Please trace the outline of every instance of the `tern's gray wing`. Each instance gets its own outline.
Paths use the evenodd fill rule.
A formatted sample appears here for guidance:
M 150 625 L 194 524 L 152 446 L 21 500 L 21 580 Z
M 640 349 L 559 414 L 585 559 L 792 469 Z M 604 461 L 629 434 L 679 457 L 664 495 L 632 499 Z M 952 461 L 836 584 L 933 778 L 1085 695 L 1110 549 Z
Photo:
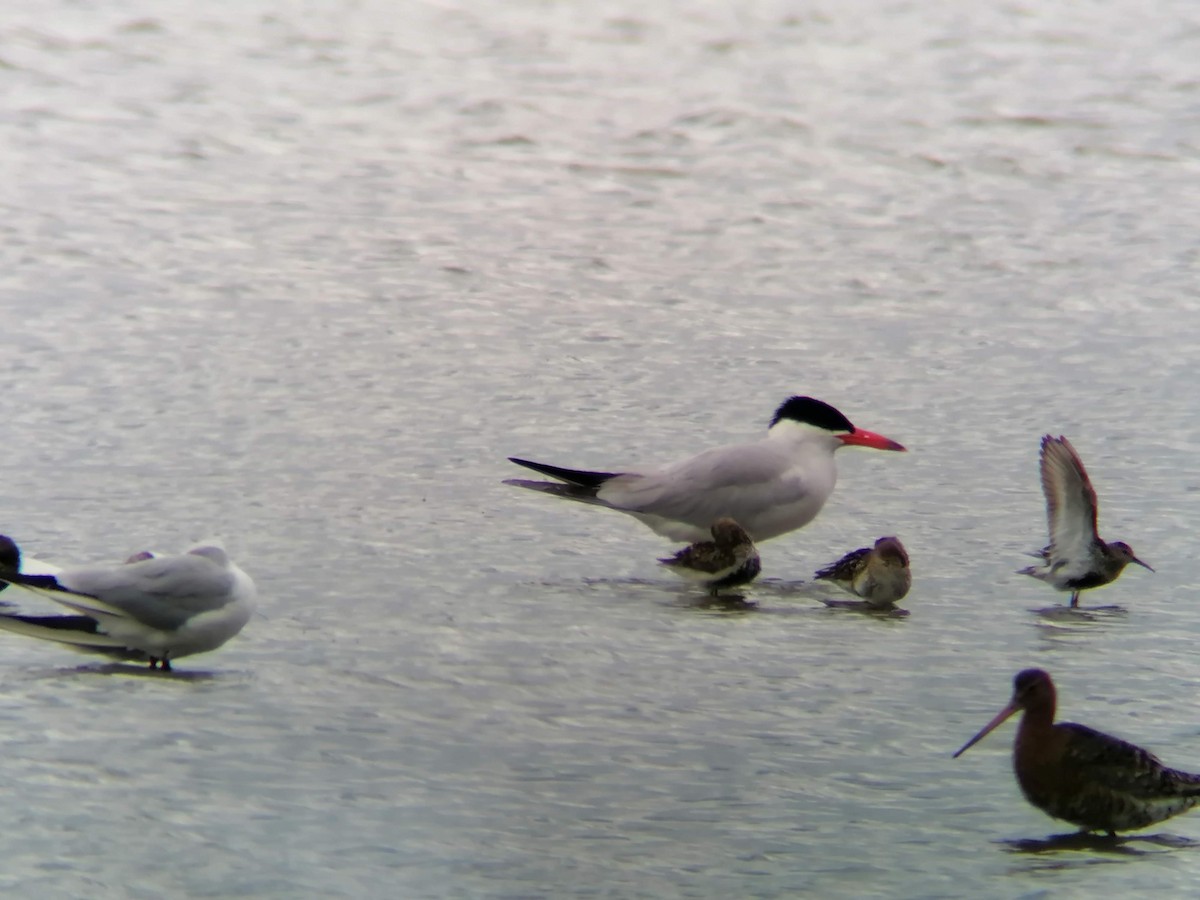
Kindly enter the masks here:
M 666 468 L 643 474 L 621 475 L 603 484 L 597 496 L 615 508 L 693 524 L 706 530 L 718 518 L 729 517 L 748 527 L 763 508 L 799 502 L 811 491 L 800 477 L 784 477 L 792 461 L 786 450 L 765 441 L 731 447 L 716 448 Z
M 1091 548 L 1097 542 L 1097 504 L 1096 495 L 1079 455 L 1065 437 L 1054 438 L 1048 435 L 1042 441 L 1041 475 L 1047 506 L 1050 540 L 1048 557 L 1052 564 L 1059 559 L 1084 560 L 1089 557 Z
M 156 629 L 175 630 L 198 614 L 219 609 L 230 602 L 235 583 L 232 571 L 203 556 L 190 553 L 176 556 L 159 557 L 129 564 L 114 566 L 75 568 L 62 573 L 56 578 L 63 587 L 82 596 L 54 594 L 53 600 L 87 615 L 113 615 L 129 618 Z

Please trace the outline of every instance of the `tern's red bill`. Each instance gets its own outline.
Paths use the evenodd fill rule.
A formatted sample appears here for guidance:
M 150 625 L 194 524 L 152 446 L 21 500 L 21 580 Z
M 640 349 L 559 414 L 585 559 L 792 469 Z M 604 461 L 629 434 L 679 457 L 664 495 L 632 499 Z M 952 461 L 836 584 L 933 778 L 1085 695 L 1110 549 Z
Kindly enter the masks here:
M 897 442 L 876 433 L 859 428 L 855 428 L 852 433 L 838 435 L 844 445 L 862 446 L 881 450 L 900 451 L 906 451 L 905 447 Z

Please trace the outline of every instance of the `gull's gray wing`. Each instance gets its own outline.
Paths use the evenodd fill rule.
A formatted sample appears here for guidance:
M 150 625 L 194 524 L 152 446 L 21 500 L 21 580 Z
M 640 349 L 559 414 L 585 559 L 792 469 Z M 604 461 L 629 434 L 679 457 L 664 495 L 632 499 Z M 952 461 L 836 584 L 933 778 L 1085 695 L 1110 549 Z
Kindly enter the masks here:
M 57 575 L 58 583 L 72 593 L 46 592 L 55 601 L 86 615 L 126 617 L 155 629 L 176 630 L 194 616 L 221 608 L 230 602 L 235 584 L 234 573 L 214 559 L 198 553 L 187 553 L 180 555 L 154 558 L 122 565 L 72 568 Z

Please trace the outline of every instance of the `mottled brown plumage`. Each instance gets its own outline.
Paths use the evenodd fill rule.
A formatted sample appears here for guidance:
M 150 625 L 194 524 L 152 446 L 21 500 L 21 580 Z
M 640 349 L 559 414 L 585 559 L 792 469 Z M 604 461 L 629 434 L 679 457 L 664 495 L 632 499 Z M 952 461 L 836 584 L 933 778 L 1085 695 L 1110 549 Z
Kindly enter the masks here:
M 671 557 L 660 559 L 660 563 L 685 578 L 702 582 L 714 591 L 747 583 L 757 577 L 761 569 L 760 558 L 751 538 L 737 522 L 730 518 L 720 518 L 711 525 L 713 540 L 694 543 Z
M 869 607 L 885 608 L 894 604 L 906 595 L 911 585 L 911 574 L 907 552 L 897 537 L 880 537 L 871 548 L 861 548 L 851 552 L 835 563 L 818 571 L 815 575 L 816 580 L 827 580 L 864 599 Z
M 1024 710 L 1015 741 L 1013 758 L 1016 777 L 1026 800 L 1051 816 L 1068 821 L 1087 831 L 1118 832 L 1143 828 L 1188 810 L 1200 803 L 1200 776 L 1166 767 L 1152 754 L 1132 744 L 1074 722 L 1055 724 L 1056 691 L 1049 673 L 1030 668 L 1015 676 L 1013 697 L 1008 705 L 953 756 L 962 754 L 1016 712 Z

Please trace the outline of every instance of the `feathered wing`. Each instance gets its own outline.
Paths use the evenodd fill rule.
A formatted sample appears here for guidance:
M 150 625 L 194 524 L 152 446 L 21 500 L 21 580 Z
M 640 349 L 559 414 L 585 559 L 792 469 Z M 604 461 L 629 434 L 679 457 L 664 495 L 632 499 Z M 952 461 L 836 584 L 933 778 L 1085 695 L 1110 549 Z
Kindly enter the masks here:
M 1081 459 L 1069 441 L 1063 435 L 1057 438 L 1047 435 L 1042 439 L 1041 472 L 1043 490 L 1046 497 L 1050 542 L 1044 554 L 1052 566 L 1058 558 L 1087 560 L 1092 546 L 1097 540 L 1097 498 Z
M 836 562 L 817 571 L 814 578 L 820 580 L 829 580 L 837 582 L 844 581 L 852 581 L 854 575 L 858 570 L 863 560 L 870 552 L 870 548 L 860 548 L 848 553 Z
M 763 441 L 734 447 L 716 448 L 666 468 L 637 475 L 620 475 L 604 483 L 598 490 L 597 497 L 614 508 L 640 516 L 685 523 L 706 532 L 714 521 L 723 517 L 732 518 L 746 529 L 753 541 L 764 540 L 780 532 L 756 533 L 755 528 L 762 509 L 786 507 L 814 498 L 815 490 L 796 474 L 790 477 L 787 473 L 795 460 L 786 448 Z M 814 507 L 814 516 L 832 487 L 831 483 Z
M 560 479 L 560 483 L 513 480 L 508 483 L 575 500 L 605 506 L 630 514 L 661 535 L 687 542 L 706 541 L 713 521 L 727 517 L 737 521 L 757 543 L 807 525 L 817 514 L 834 489 L 837 476 L 832 454 L 840 444 L 836 438 L 805 433 L 798 434 L 785 430 L 771 433 L 760 441 L 715 448 L 664 468 L 616 473 L 567 470 L 521 460 L 514 461 Z
M 140 554 L 122 565 L 73 568 L 55 576 L 2 572 L 0 577 L 66 607 L 71 615 L 39 616 L 11 613 L 0 615 L 0 628 L 90 651 L 126 659 L 163 660 L 215 649 L 241 630 L 252 612 L 255 589 L 249 577 L 230 561 L 223 548 L 206 543 L 178 556 L 162 557 Z
M 733 564 L 735 558 L 731 552 L 722 550 L 712 541 L 692 544 L 669 557 L 658 559 L 663 566 L 681 569 L 688 569 L 700 574 L 713 574 L 719 572 Z
M 93 567 L 68 570 L 57 577 L 59 582 L 70 590 L 86 596 L 55 596 L 56 601 L 85 615 L 112 616 L 130 619 L 154 629 L 171 630 L 179 628 L 195 615 L 219 609 L 230 601 L 235 581 L 232 572 L 210 559 L 191 553 L 176 556 L 158 557 L 134 563 L 108 567 Z
M 1200 803 L 1200 776 L 1168 768 L 1153 754 L 1135 745 L 1075 723 L 1063 723 L 1057 727 L 1072 733 L 1066 747 L 1063 763 L 1068 770 L 1082 773 L 1078 791 L 1065 792 L 1062 808 L 1050 811 L 1061 819 L 1094 825 L 1102 819 L 1104 827 L 1113 830 L 1125 830 L 1144 827 L 1186 810 Z
M 52 641 L 82 652 L 99 653 L 125 659 L 145 659 L 145 653 L 128 648 L 125 642 L 98 631 L 99 623 L 92 617 L 81 615 L 33 616 L 12 614 L 0 614 L 0 629 L 38 639 Z
M 177 556 L 152 558 L 129 564 L 73 568 L 54 575 L 0 574 L 0 580 L 7 580 L 70 609 L 74 612 L 97 620 L 126 619 L 154 629 L 175 630 L 194 615 L 222 608 L 230 599 L 235 581 L 232 572 L 212 559 L 192 553 Z
M 509 461 L 537 472 L 557 479 L 562 482 L 580 487 L 597 488 L 606 481 L 615 477 L 618 473 L 611 473 L 572 469 L 537 462 L 515 457 L 509 457 Z
M 594 489 L 556 482 L 535 481 L 524 479 L 505 479 L 502 484 L 520 487 L 576 501 L 604 507 L 611 507 L 611 505 L 596 498 Z

